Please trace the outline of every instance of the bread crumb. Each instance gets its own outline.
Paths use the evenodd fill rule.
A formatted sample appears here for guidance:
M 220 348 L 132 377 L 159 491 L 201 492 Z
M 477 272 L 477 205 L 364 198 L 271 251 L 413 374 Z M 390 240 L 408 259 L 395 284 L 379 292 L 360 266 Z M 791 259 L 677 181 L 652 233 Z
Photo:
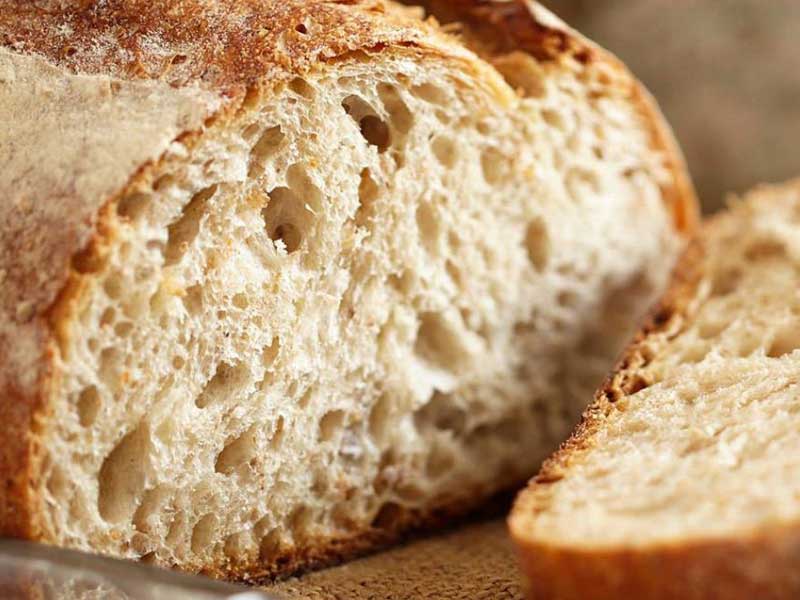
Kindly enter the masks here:
M 16 308 L 16 317 L 18 321 L 22 322 L 26 322 L 30 320 L 34 315 L 34 303 L 30 301 L 23 301 L 18 304 Z

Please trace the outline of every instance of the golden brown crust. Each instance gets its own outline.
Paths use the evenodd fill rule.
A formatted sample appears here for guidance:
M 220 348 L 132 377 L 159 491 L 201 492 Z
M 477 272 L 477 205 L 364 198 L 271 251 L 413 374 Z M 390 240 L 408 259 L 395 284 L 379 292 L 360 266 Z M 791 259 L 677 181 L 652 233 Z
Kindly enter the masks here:
M 800 597 L 800 524 L 766 527 L 751 533 L 723 539 L 696 539 L 674 544 L 657 544 L 644 547 L 597 548 L 574 546 L 559 546 L 537 540 L 526 534 L 526 525 L 536 513 L 547 511 L 550 503 L 549 486 L 564 477 L 572 465 L 595 446 L 595 436 L 621 400 L 652 384 L 643 374 L 645 368 L 667 343 L 683 331 L 696 312 L 698 284 L 706 277 L 706 250 L 701 236 L 689 246 L 675 268 L 669 289 L 655 307 L 598 392 L 573 434 L 543 466 L 538 474 L 517 498 L 509 523 L 522 568 L 530 583 L 529 597 L 536 600 L 600 600 L 626 598 L 647 598 L 669 600 L 717 599 L 734 600 L 755 598 L 781 600 Z
M 303 72 L 320 61 L 358 49 L 393 44 L 430 43 L 432 31 L 386 8 L 381 0 L 218 0 L 211 2 L 196 0 L 125 0 L 61 2 L 57 0 L 32 3 L 21 0 L 1 0 L 0 5 L 0 43 L 28 54 L 37 54 L 60 66 L 75 72 L 112 75 L 125 79 L 150 79 L 164 81 L 175 87 L 197 85 L 231 95 L 259 81 L 279 79 L 289 73 Z
M 795 526 L 761 531 L 749 537 L 721 540 L 699 540 L 674 546 L 663 546 L 642 551 L 633 549 L 605 551 L 556 548 L 545 545 L 526 544 L 517 549 L 523 569 L 531 583 L 528 596 L 534 600 L 617 600 L 621 598 L 645 598 L 656 600 L 787 600 L 800 598 L 800 526 Z
M 220 103 L 205 110 L 206 127 L 220 126 L 248 102 L 248 93 L 258 89 L 265 94 L 279 81 L 290 79 L 319 64 L 361 50 L 377 52 L 387 48 L 415 47 L 436 53 L 469 58 L 469 54 L 431 24 L 424 24 L 381 0 L 217 0 L 211 3 L 198 0 L 125 0 L 27 3 L 20 0 L 0 0 L 0 51 L 40 57 L 67 76 L 108 78 L 112 92 L 124 83 L 153 85 L 217 97 Z M 48 539 L 39 520 L 37 468 L 39 424 L 46 418 L 48 392 L 56 384 L 59 333 L 70 312 L 65 309 L 80 286 L 81 266 L 72 262 L 88 248 L 101 249 L 113 235 L 102 230 L 101 208 L 112 205 L 125 188 L 147 179 L 160 161 L 158 152 L 126 172 L 126 184 L 90 197 L 69 188 L 58 198 L 32 196 L 25 199 L 27 212 L 22 214 L 0 182 L 0 273 L 0 285 L 14 291 L 14 299 L 0 306 L 0 464 L 4 487 L 0 492 L 0 533 L 35 539 Z M 530 2 L 493 3 L 480 0 L 450 0 L 450 9 L 477 29 L 490 50 L 522 49 L 542 61 L 573 60 L 578 64 L 608 61 L 627 84 L 631 100 L 636 103 L 637 85 L 620 64 Z M 439 521 L 440 510 L 399 518 L 394 526 L 363 533 L 347 540 L 310 541 L 305 551 L 290 551 L 274 558 L 276 567 L 257 564 L 214 567 L 209 572 L 225 577 L 267 576 L 295 571 L 299 566 L 337 560 L 398 537 L 406 529 Z M 642 101 L 644 120 L 654 128 L 654 149 L 666 148 L 676 186 L 664 194 L 672 199 L 677 230 L 690 229 L 697 206 L 666 128 L 646 98 Z M 483 498 L 478 494 L 441 509 L 441 514 L 457 514 L 476 507 Z M 177 130 L 175 137 L 190 145 L 192 136 L 202 135 L 202 125 Z M 27 345 L 24 370 L 7 358 L 21 345 Z M 46 279 L 36 269 L 47 264 Z

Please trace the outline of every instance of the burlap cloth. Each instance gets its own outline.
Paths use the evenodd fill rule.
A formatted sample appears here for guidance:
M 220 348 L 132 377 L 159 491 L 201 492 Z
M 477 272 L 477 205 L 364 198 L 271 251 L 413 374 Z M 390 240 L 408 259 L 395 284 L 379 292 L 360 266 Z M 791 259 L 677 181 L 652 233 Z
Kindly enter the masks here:
M 470 525 L 442 534 L 414 541 L 402 546 L 332 568 L 285 581 L 267 589 L 282 599 L 403 600 L 422 599 L 519 600 L 523 599 L 523 588 L 504 522 L 500 519 Z

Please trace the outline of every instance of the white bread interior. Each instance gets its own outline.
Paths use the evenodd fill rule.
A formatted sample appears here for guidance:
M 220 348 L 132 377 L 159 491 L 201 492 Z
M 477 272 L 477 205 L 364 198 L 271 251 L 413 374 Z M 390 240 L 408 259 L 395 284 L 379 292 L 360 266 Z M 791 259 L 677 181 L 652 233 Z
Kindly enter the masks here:
M 252 563 L 329 538 L 344 538 L 365 529 L 390 526 L 399 511 L 448 505 L 492 493 L 525 478 L 566 434 L 646 304 L 663 285 L 679 243 L 659 187 L 670 184 L 662 156 L 651 148 L 647 123 L 627 97 L 560 64 L 546 70 L 523 55 L 512 57 L 508 75 L 526 84 L 521 97 L 494 71 L 477 76 L 462 63 L 393 50 L 376 59 L 364 54 L 323 67 L 255 101 L 233 124 L 212 128 L 192 148 L 174 142 L 153 185 L 122 198 L 111 218 L 112 239 L 102 271 L 89 279 L 63 343 L 62 376 L 51 406 L 55 416 L 43 429 L 45 528 L 55 543 L 194 569 L 231 562 Z

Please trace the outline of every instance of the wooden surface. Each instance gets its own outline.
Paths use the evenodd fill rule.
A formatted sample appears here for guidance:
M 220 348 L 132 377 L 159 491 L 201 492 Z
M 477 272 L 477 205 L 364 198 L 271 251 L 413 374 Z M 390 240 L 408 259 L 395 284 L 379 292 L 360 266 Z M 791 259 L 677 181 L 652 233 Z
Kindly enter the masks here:
M 300 578 L 291 579 L 266 589 L 287 600 L 303 599 L 316 600 L 423 600 L 432 599 L 465 600 L 520 600 L 524 597 L 522 583 L 504 521 L 499 519 L 465 526 L 446 533 L 417 540 L 402 546 L 340 566 L 308 574 Z

